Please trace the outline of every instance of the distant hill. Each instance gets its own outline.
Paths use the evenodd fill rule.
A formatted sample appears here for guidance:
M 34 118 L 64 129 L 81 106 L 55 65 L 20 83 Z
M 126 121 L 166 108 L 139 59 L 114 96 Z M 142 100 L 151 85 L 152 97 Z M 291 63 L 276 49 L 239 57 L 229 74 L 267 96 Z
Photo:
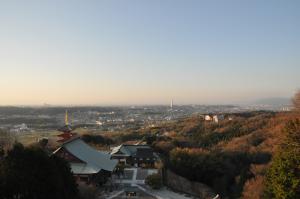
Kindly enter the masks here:
M 291 99 L 289 98 L 263 98 L 265 99 L 260 99 L 255 101 L 253 104 L 256 105 L 263 105 L 278 106 L 282 106 L 291 105 Z

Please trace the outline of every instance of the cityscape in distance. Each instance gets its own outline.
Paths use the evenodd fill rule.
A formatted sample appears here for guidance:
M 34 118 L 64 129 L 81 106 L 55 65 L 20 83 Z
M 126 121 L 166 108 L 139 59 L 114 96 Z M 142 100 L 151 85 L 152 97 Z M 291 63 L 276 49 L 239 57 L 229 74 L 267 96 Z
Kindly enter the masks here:
M 300 0 L 295 0 L 200 0 L 91 0 L 87 1 L 61 0 L 0 1 L 0 199 L 300 199 L 300 14 Z

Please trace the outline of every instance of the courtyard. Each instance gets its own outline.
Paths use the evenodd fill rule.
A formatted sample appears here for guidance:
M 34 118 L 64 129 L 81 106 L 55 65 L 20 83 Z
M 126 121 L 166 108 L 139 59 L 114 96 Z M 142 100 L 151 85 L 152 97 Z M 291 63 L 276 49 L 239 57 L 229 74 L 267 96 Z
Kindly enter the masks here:
M 112 179 L 112 183 L 117 185 L 117 189 L 112 192 L 108 193 L 103 198 L 103 196 L 100 198 L 111 199 L 131 198 L 146 199 L 191 199 L 191 197 L 188 197 L 182 194 L 177 193 L 164 187 L 162 189 L 158 190 L 154 190 L 145 185 L 145 180 L 147 176 L 158 172 L 156 169 L 129 168 L 128 168 L 127 167 L 124 171 L 124 175 L 120 176 L 121 177 L 114 175 Z M 129 189 L 134 189 L 136 194 L 136 196 L 126 196 L 126 191 Z

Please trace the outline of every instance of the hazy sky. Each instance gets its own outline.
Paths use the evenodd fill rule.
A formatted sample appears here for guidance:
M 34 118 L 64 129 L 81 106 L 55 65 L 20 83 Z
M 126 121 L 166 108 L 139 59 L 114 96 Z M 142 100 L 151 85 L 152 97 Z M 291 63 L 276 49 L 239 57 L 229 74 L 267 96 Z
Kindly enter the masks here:
M 15 104 L 97 104 L 101 105 L 146 104 L 168 104 L 172 98 L 179 104 L 195 103 L 199 104 L 230 103 L 249 101 L 260 98 L 277 97 L 291 97 L 300 85 L 300 0 L 263 0 L 221 0 L 217 1 L 211 0 L 135 0 L 77 1 L 73 0 L 25 1 L 2 0 L 0 4 L 0 105 Z

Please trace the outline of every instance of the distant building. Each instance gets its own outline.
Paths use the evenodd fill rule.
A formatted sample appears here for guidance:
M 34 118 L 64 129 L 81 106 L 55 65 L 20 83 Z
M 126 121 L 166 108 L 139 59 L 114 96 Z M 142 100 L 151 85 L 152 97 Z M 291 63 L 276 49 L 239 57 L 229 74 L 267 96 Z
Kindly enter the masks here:
M 151 147 L 147 145 L 121 145 L 112 149 L 111 155 L 112 159 L 117 159 L 121 163 L 128 164 L 130 165 L 143 167 L 146 166 L 154 166 L 155 161 L 158 159 L 158 156 L 156 155 Z
M 216 124 L 217 123 L 222 120 L 224 120 L 224 115 L 215 115 L 213 116 L 213 120 Z
M 15 125 L 12 129 L 9 130 L 12 132 L 18 133 L 21 132 L 25 132 L 30 131 L 30 130 L 26 124 L 24 123 L 23 123 L 19 125 Z
M 217 115 L 214 115 L 213 117 L 213 121 L 216 123 L 220 122 L 219 121 L 219 119 Z
M 213 118 L 209 115 L 205 115 L 204 120 L 207 121 L 212 121 Z
M 20 125 L 16 127 L 18 128 L 22 131 L 26 131 L 29 130 L 28 126 L 24 123 L 23 123 Z
M 75 177 L 77 177 L 77 180 L 82 181 L 89 183 L 101 184 L 105 182 L 111 175 L 115 168 L 118 162 L 117 160 L 112 160 L 110 154 L 106 152 L 99 151 L 91 147 L 78 137 L 69 140 L 63 143 L 57 150 L 52 153 L 68 161 L 70 164 L 71 169 Z

